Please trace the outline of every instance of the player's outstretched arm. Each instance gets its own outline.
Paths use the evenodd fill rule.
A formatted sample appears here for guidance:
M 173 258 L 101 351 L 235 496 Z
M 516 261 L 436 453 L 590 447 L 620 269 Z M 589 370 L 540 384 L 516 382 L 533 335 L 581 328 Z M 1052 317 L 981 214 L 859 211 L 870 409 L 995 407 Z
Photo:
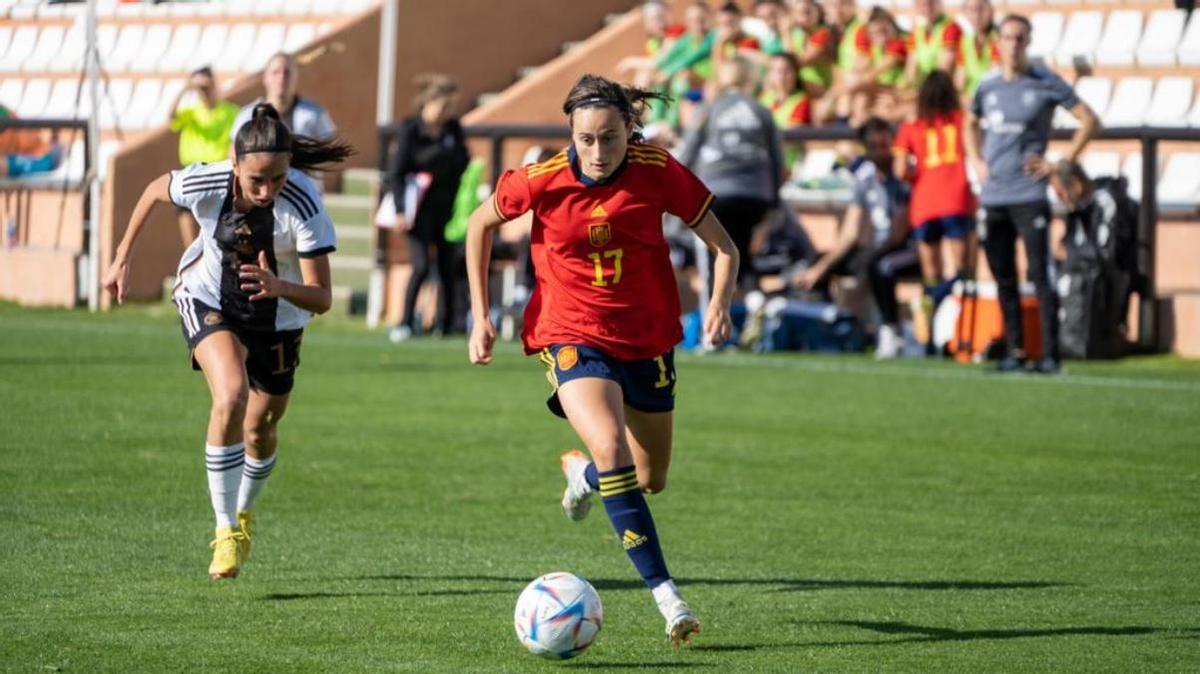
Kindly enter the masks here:
M 118 304 L 122 304 L 126 296 L 128 284 L 129 264 L 128 260 L 131 249 L 155 204 L 159 202 L 170 202 L 169 188 L 170 184 L 170 174 L 163 174 L 148 185 L 136 205 L 122 239 L 116 250 L 112 261 L 105 275 L 102 285 L 116 300 Z
M 469 218 L 466 236 L 467 267 L 473 325 L 469 341 L 469 359 L 472 364 L 485 365 L 491 363 L 493 346 L 495 341 L 495 330 L 490 319 L 490 303 L 488 289 L 488 276 L 493 233 L 504 221 L 497 212 L 493 195 L 479 206 Z
M 706 311 L 704 325 L 705 335 L 711 345 L 718 346 L 725 343 L 730 337 L 732 330 L 730 315 L 730 308 L 739 266 L 739 254 L 736 247 L 715 215 L 710 210 L 694 228 L 694 232 L 708 247 L 714 256 L 713 291 Z

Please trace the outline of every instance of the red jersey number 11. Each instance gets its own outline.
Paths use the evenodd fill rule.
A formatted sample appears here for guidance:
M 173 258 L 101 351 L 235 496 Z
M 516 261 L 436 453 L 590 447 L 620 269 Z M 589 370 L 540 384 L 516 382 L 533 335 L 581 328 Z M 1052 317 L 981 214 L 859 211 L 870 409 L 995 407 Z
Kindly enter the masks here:
M 602 252 L 595 252 L 588 254 L 588 258 L 592 260 L 594 264 L 594 269 L 595 277 L 591 285 L 598 287 L 605 287 L 611 284 L 614 285 L 620 282 L 622 275 L 622 265 L 623 249 L 615 249 Z M 605 267 L 604 262 L 607 260 L 612 260 L 613 270 L 610 280 L 605 278 Z
M 944 165 L 959 163 L 959 157 L 957 149 L 958 137 L 958 127 L 952 124 L 946 124 L 937 129 L 927 129 L 925 134 L 926 138 L 926 149 L 924 161 L 925 168 L 932 169 Z M 940 152 L 938 146 L 939 130 L 945 142 Z

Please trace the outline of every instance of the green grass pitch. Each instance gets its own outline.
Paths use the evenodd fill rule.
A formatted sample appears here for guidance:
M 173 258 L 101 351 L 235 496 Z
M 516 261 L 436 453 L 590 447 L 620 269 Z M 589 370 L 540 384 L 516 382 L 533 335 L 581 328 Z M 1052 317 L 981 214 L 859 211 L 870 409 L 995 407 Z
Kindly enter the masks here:
M 0 599 L 0 670 L 25 672 L 164 671 L 277 672 L 338 671 L 486 672 L 635 671 L 755 672 L 1200 671 L 1200 365 L 1163 357 L 1106 364 L 1070 364 L 1062 377 L 1001 376 L 936 361 L 876 364 L 863 357 L 717 355 L 680 358 L 674 463 L 667 491 L 651 500 L 670 567 L 705 624 L 694 645 L 677 651 L 664 643 L 662 622 L 599 509 L 578 525 L 561 516 L 558 454 L 577 443 L 568 427 L 543 409 L 547 387 L 539 364 L 504 344 L 489 369 L 467 366 L 464 342 L 420 340 L 397 347 L 347 321 L 321 319 L 308 331 L 292 406 L 282 425 L 279 465 L 259 502 L 254 554 L 236 581 L 212 582 L 206 575 L 212 524 L 201 452 L 209 398 L 201 377 L 189 370 L 179 329 L 169 304 L 97 315 L 0 307 Z M 604 600 L 605 626 L 592 649 L 566 664 L 540 661 L 519 647 L 510 624 L 515 599 L 528 580 L 557 569 L 590 578 Z

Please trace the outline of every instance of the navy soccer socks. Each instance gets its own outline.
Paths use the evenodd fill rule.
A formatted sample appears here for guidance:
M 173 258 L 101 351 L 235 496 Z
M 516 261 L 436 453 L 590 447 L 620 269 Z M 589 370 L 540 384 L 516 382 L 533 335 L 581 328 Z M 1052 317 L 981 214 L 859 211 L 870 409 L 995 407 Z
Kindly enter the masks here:
M 635 466 L 628 466 L 596 473 L 601 497 L 608 517 L 629 558 L 648 586 L 653 589 L 670 579 L 649 507 L 639 486 Z

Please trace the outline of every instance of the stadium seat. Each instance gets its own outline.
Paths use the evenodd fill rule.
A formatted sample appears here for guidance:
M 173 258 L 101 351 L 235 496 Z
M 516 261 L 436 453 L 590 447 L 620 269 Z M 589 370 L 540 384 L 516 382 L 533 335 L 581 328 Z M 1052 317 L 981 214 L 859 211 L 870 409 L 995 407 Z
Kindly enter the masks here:
M 1180 76 L 1166 76 L 1158 79 L 1145 118 L 1145 123 L 1150 126 L 1177 127 L 1186 127 L 1188 123 L 1188 109 L 1193 96 L 1194 83 L 1192 78 Z
M 285 4 L 283 10 L 284 13 L 292 17 L 308 16 L 312 12 L 313 0 L 292 0 Z
M 316 25 L 309 23 L 294 23 L 288 28 L 286 37 L 284 43 L 283 50 L 289 53 L 294 53 L 301 49 L 314 40 L 316 36 Z
M 120 148 L 121 141 L 110 139 L 101 142 L 98 149 L 98 164 L 97 171 L 101 178 L 105 178 L 108 174 L 110 159 Z
M 1086 76 L 1080 78 L 1075 85 L 1075 91 L 1078 97 L 1089 106 L 1096 115 L 1102 119 L 1109 108 L 1112 92 L 1112 81 L 1106 77 Z M 1079 124 L 1077 119 L 1068 111 L 1060 107 L 1055 110 L 1054 126 L 1061 128 L 1077 128 Z
M 1090 177 L 1115 176 L 1120 175 L 1120 168 L 1121 158 L 1119 152 L 1107 151 L 1095 151 L 1086 153 L 1080 163 Z
M 1071 66 L 1077 58 L 1089 64 L 1093 62 L 1095 51 L 1102 33 L 1104 15 L 1101 11 L 1086 10 L 1073 13 L 1067 24 L 1058 47 L 1054 53 L 1054 62 L 1060 66 Z
M 118 4 L 114 13 L 115 17 L 122 19 L 141 18 L 146 16 L 148 5 L 143 3 L 133 3 L 123 2 Z
M 253 13 L 259 16 L 271 17 L 284 14 L 284 10 L 287 0 L 255 0 Z
M 1108 13 L 1104 31 L 1095 51 L 1095 62 L 1101 65 L 1112 66 L 1133 66 L 1136 51 L 1141 37 L 1143 17 L 1139 10 L 1117 10 Z
M 241 72 L 251 50 L 255 45 L 256 25 L 248 23 L 238 23 L 231 28 L 223 48 L 219 51 L 213 63 L 213 67 L 219 71 L 229 73 Z
M 20 78 L 5 77 L 0 80 L 0 105 L 16 110 L 22 99 L 22 93 L 25 87 L 25 80 Z
M 1192 127 L 1200 127 L 1200 94 L 1198 94 L 1194 103 L 1188 116 L 1188 125 Z
M 253 47 L 243 62 L 242 69 L 247 72 L 257 71 L 264 68 L 270 57 L 284 48 L 286 33 L 286 26 L 281 23 L 268 23 L 259 25 L 257 36 Z
M 101 20 L 115 18 L 116 11 L 119 4 L 119 0 L 97 0 L 97 5 L 96 12 L 97 18 Z
M 1140 200 L 1142 195 L 1142 156 L 1140 152 L 1133 152 L 1126 155 L 1121 167 L 1121 175 L 1126 178 L 1129 195 L 1136 200 Z
M 30 25 L 21 25 L 14 31 L 11 43 L 0 61 L 0 71 L 13 72 L 18 72 L 26 58 L 33 53 L 37 43 L 39 32 L 39 27 Z
M 5 53 L 12 41 L 14 29 L 11 25 L 0 25 L 0 60 L 3 60 Z
M 151 127 L 169 123 L 173 112 L 171 108 L 177 95 L 186 87 L 186 80 L 182 78 L 173 78 L 163 82 L 160 96 L 156 106 L 147 119 L 147 125 Z
M 51 56 L 43 69 L 58 73 L 78 73 L 83 67 L 83 61 L 86 48 L 86 39 L 83 26 L 75 24 L 66 32 L 63 43 Z
M 167 4 L 167 12 L 170 17 L 176 19 L 190 19 L 199 15 L 201 3 L 189 2 L 171 2 Z
M 312 13 L 324 16 L 334 15 L 338 14 L 339 0 L 313 0 Z
M 132 62 L 137 59 L 146 36 L 146 28 L 144 24 L 126 24 L 121 27 L 116 43 L 106 62 L 106 67 L 109 72 L 124 72 L 128 70 Z
M 1152 96 L 1153 82 L 1149 77 L 1124 77 L 1117 84 L 1108 109 L 1105 115 L 1101 118 L 1105 126 L 1112 127 L 1121 127 L 1140 126 L 1145 123 L 1145 116 Z
M 36 19 L 37 11 L 37 6 L 29 4 L 19 4 L 13 6 L 9 11 L 9 19 L 18 22 L 26 22 Z
M 132 97 L 133 81 L 126 78 L 112 79 L 106 87 L 102 89 L 97 107 L 101 130 L 125 129 L 125 115 Z
M 1176 61 L 1176 53 L 1184 30 L 1186 14 L 1183 10 L 1158 10 L 1151 13 L 1136 54 L 1138 64 L 1145 66 L 1165 66 L 1174 65 Z
M 1190 152 L 1175 152 L 1168 160 L 1157 185 L 1157 195 L 1161 206 L 1191 206 L 1200 201 L 1200 184 L 1195 177 L 1200 174 L 1200 153 Z
M 50 80 L 42 78 L 27 80 L 19 100 L 14 108 L 19 117 L 28 118 L 36 118 L 41 116 L 50 97 L 52 84 Z
M 139 81 L 133 91 L 130 103 L 125 115 L 125 128 L 133 130 L 140 130 L 157 126 L 164 122 L 156 115 L 162 91 L 162 81 L 155 78 L 146 78 Z
M 1060 44 L 1064 23 L 1063 13 L 1039 11 L 1032 14 L 1030 18 L 1032 29 L 1031 42 L 1027 52 L 1031 58 L 1040 58 L 1048 62 Z
M 34 48 L 24 59 L 21 65 L 22 71 L 35 73 L 45 71 L 49 63 L 60 50 L 64 43 L 66 28 L 60 25 L 48 25 L 43 27 L 39 34 L 38 40 Z
M 201 37 L 201 25 L 194 23 L 179 24 L 175 29 L 170 43 L 157 65 L 157 71 L 162 72 L 177 72 L 190 70 L 192 56 L 196 53 Z M 185 3 L 172 3 L 176 4 L 187 4 Z
M 76 101 L 82 102 L 79 92 L 80 81 L 76 77 L 58 80 L 54 83 L 49 97 L 42 113 L 44 117 L 61 119 L 76 118 L 79 114 L 79 107 Z
M 161 60 L 172 40 L 172 28 L 170 24 L 155 24 L 147 28 L 144 40 L 137 56 L 130 63 L 129 70 L 135 72 L 151 72 L 157 70 Z
M 204 27 L 195 49 L 179 70 L 190 71 L 208 64 L 215 69 L 220 70 L 216 62 L 219 55 L 224 53 L 225 44 L 229 37 L 229 25 L 220 23 L 212 23 Z
M 115 48 L 119 31 L 119 26 L 110 23 L 98 24 L 96 31 L 97 47 L 97 53 L 99 54 L 101 66 L 106 69 L 108 68 L 108 60 Z
M 1176 52 L 1178 63 L 1182 65 L 1195 66 L 1200 65 L 1200 18 L 1193 17 L 1188 23 L 1179 42 Z

